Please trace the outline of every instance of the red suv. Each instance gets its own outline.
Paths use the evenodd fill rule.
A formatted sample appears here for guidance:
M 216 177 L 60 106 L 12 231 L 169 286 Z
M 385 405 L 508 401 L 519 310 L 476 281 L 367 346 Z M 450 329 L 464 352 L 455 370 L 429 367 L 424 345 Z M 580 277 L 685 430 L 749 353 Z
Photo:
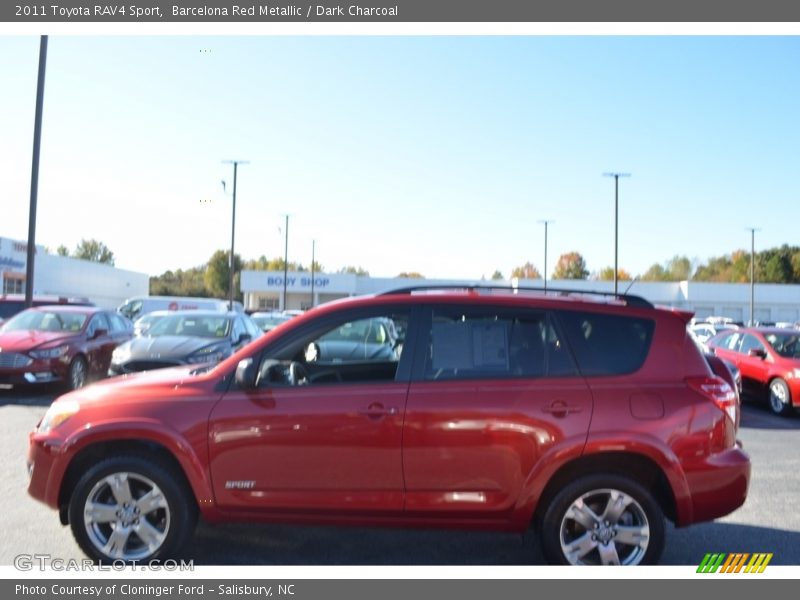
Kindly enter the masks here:
M 189 366 L 120 377 L 58 398 L 29 438 L 30 495 L 58 510 L 85 553 L 97 560 L 141 561 L 175 555 L 191 536 L 198 513 L 208 522 L 243 520 L 370 525 L 462 527 L 514 531 L 537 530 L 547 561 L 560 564 L 655 564 L 664 546 L 665 516 L 679 527 L 724 516 L 744 504 L 751 463 L 736 441 L 737 396 L 725 381 L 715 376 L 685 329 L 689 314 L 656 308 L 634 296 L 547 296 L 537 292 L 469 288 L 458 290 L 407 290 L 328 303 L 286 323 L 215 366 Z M 326 359 L 323 344 L 331 338 L 348 341 L 348 352 Z M 391 321 L 398 336 L 386 336 L 375 324 Z

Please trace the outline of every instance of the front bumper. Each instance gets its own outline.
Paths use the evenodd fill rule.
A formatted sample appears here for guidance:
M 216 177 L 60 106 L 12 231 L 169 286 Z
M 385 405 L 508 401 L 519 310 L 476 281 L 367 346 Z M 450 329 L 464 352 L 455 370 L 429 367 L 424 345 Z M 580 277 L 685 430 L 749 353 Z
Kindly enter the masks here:
M 65 472 L 66 462 L 64 455 L 61 450 L 61 440 L 48 436 L 43 436 L 34 431 L 29 436 L 29 445 L 26 463 L 29 477 L 28 490 L 29 495 L 53 508 L 58 508 L 58 497 L 61 481 Z

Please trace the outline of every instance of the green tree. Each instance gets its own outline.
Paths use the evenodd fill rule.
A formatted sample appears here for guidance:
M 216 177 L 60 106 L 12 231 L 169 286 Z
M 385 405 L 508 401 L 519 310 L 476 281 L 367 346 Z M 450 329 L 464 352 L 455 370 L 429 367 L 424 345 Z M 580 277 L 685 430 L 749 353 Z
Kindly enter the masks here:
M 416 272 L 402 272 L 396 276 L 399 278 L 421 279 L 425 279 L 424 275 L 420 273 Z
M 102 263 L 114 266 L 115 262 L 113 252 L 103 243 L 94 239 L 82 239 L 73 253 L 73 257 L 75 258 Z
M 68 257 L 70 253 L 69 252 L 68 248 L 62 244 L 58 246 L 56 252 L 58 256 L 63 256 Z
M 494 270 L 496 271 L 492 274 L 491 279 L 494 281 L 503 280 L 505 279 L 501 271 L 497 270 Z
M 541 275 L 537 268 L 529 261 L 520 266 L 514 268 L 511 272 L 511 278 L 528 279 L 541 279 Z
M 230 281 L 229 251 L 223 250 L 217 250 L 212 256 L 208 262 L 205 271 L 204 278 L 205 286 L 213 297 L 225 298 L 229 297 Z M 238 254 L 234 256 L 234 296 L 239 297 L 239 274 L 242 269 L 243 262 Z
M 589 273 L 584 259 L 580 253 L 574 251 L 568 253 L 562 254 L 559 258 L 553 273 L 553 279 L 587 279 Z
M 648 269 L 641 278 L 644 281 L 668 281 L 668 274 L 664 267 L 660 264 L 657 263 L 648 268 Z M 612 270 L 613 273 L 613 267 Z

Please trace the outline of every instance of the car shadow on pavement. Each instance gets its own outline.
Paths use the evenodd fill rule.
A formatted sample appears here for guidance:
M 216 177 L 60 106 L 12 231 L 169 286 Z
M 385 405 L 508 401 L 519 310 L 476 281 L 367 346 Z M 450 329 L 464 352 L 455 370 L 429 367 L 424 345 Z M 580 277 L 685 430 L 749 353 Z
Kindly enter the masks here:
M 279 525 L 228 525 L 212 526 L 201 523 L 198 527 L 189 557 L 198 565 L 507 565 L 545 564 L 534 533 L 522 535 L 505 533 L 397 529 L 322 527 Z M 771 565 L 800 565 L 800 532 L 779 530 L 738 524 L 713 522 L 683 529 L 667 528 L 667 542 L 660 564 L 697 566 L 707 552 L 761 552 L 774 554 Z
M 796 410 L 791 414 L 784 416 L 779 416 L 774 414 L 766 407 L 765 403 L 750 400 L 744 402 L 742 413 L 740 427 L 752 429 L 775 430 L 800 430 L 800 411 Z
M 0 406 L 12 405 L 29 406 L 48 406 L 64 391 L 52 385 L 43 385 L 33 385 L 20 388 L 14 388 L 10 390 L 0 390 Z

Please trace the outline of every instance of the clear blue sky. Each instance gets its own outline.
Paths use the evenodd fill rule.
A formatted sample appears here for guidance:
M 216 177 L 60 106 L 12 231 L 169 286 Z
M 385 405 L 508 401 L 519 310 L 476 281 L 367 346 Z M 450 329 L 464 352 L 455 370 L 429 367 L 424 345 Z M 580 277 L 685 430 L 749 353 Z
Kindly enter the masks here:
M 620 183 L 620 267 L 636 274 L 679 253 L 702 260 L 749 246 L 748 226 L 759 226 L 756 248 L 797 243 L 800 207 L 800 37 L 115 37 L 51 37 L 47 65 L 37 244 L 74 247 L 82 237 L 102 239 L 115 253 L 118 266 L 154 274 L 204 263 L 216 249 L 230 247 L 230 198 L 223 195 L 220 180 L 233 178 L 227 158 L 248 159 L 238 178 L 236 249 L 246 258 L 283 256 L 282 214 L 290 213 L 289 259 L 309 264 L 312 238 L 317 240 L 318 260 L 329 270 L 356 264 L 378 277 L 416 270 L 429 277 L 489 277 L 496 268 L 505 274 L 528 259 L 542 270 L 544 229 L 536 221 L 551 218 L 548 273 L 561 253 L 579 250 L 592 272 L 613 264 L 613 181 L 601 174 L 614 169 L 634 174 Z M 26 239 L 38 37 L 0 37 L 0 182 L 0 236 Z

